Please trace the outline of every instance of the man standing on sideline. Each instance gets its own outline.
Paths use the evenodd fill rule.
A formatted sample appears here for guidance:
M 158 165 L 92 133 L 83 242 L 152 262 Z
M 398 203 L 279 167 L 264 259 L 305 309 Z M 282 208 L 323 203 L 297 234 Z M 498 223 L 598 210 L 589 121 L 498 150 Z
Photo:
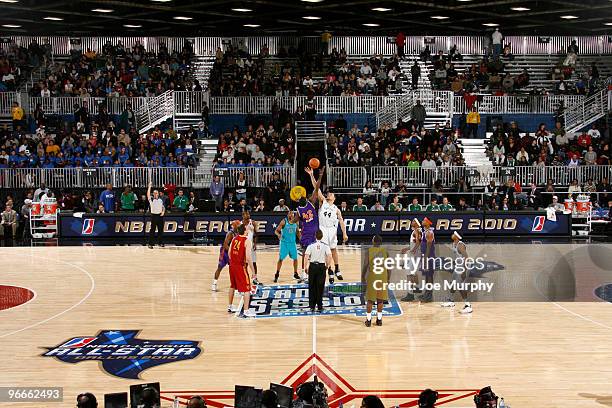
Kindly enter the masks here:
M 366 314 L 365 327 L 371 327 L 373 303 L 377 303 L 377 313 L 376 326 L 382 326 L 383 309 L 385 301 L 388 301 L 388 294 L 389 270 L 384 266 L 384 262 L 389 256 L 388 252 L 385 248 L 381 247 L 382 239 L 380 235 L 375 235 L 372 240 L 372 246 L 367 249 L 367 256 L 364 256 L 362 267 L 362 282 L 365 283 L 366 290 L 365 297 L 367 302 L 366 307 Z M 381 259 L 380 263 L 375 260 Z M 374 266 L 378 263 L 378 267 Z
M 210 187 L 210 193 L 212 198 L 215 202 L 215 207 L 216 211 L 222 211 L 223 207 L 224 185 L 220 178 L 220 176 L 216 175 Z
M 115 210 L 115 194 L 112 189 L 112 185 L 110 183 L 106 185 L 106 189 L 101 193 L 99 202 L 100 201 L 103 205 L 106 213 L 113 213 Z
M 308 273 L 309 297 L 309 308 L 313 313 L 316 306 L 319 312 L 323 312 L 323 294 L 325 283 L 325 271 L 329 268 L 331 268 L 332 260 L 331 250 L 329 246 L 322 241 L 323 233 L 319 228 L 316 233 L 316 241 L 307 247 L 305 253 L 305 267 Z
M 121 210 L 126 211 L 135 212 L 135 204 L 137 200 L 137 197 L 131 189 L 131 186 L 127 185 L 125 188 L 120 198 L 121 204 Z
M 178 195 L 174 198 L 173 203 L 173 208 L 179 211 L 183 212 L 187 212 L 187 211 L 189 204 L 189 199 L 184 194 L 183 188 L 178 190 Z
M 149 248 L 153 248 L 154 239 L 156 238 L 157 242 L 160 247 L 165 247 L 162 238 L 164 224 L 163 219 L 165 212 L 165 208 L 162 200 L 159 195 L 159 191 L 157 189 L 153 191 L 153 196 L 151 193 L 152 182 L 149 182 L 147 193 L 151 215 L 151 221 L 149 237 Z
M 254 270 L 251 255 L 253 251 L 252 246 L 252 242 L 246 234 L 247 230 L 244 224 L 240 224 L 236 231 L 237 235 L 231 242 L 229 256 L 229 268 L 230 278 L 229 301 L 228 312 L 234 312 L 233 306 L 234 294 L 236 290 L 242 295 L 241 306 L 236 309 L 237 317 L 242 318 L 254 317 L 253 311 L 249 310 L 250 304 L 250 300 L 251 282 L 248 270 Z

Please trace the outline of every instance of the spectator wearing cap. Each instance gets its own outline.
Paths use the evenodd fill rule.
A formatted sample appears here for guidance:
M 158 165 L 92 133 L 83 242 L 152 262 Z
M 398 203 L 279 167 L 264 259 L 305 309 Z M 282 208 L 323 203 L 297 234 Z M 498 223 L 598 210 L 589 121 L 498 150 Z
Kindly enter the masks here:
M 558 198 L 558 196 L 554 195 L 553 195 L 551 204 L 549 204 L 548 208 L 552 208 L 556 211 L 563 211 L 565 208 L 563 204 L 559 203 Z
M 276 212 L 287 212 L 290 210 L 288 206 L 286 206 L 285 201 L 284 199 L 280 199 L 278 202 L 278 205 L 274 207 L 273 211 Z

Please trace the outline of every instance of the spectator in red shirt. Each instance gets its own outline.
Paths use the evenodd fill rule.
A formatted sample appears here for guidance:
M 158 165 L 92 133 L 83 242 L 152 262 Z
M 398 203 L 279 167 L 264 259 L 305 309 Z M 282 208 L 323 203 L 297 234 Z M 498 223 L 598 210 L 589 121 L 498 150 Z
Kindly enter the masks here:
M 404 47 L 405 49 L 405 42 L 406 38 L 404 33 L 400 31 L 397 35 L 396 38 L 397 53 L 399 58 L 403 59 L 405 55 Z

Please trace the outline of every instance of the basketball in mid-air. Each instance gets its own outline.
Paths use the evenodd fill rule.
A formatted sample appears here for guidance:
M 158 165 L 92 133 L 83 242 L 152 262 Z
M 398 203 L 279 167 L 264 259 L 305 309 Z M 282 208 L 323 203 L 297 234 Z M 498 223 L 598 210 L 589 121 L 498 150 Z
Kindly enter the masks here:
M 311 169 L 315 169 L 319 168 L 320 165 L 320 161 L 316 158 L 311 158 L 309 161 L 309 166 Z

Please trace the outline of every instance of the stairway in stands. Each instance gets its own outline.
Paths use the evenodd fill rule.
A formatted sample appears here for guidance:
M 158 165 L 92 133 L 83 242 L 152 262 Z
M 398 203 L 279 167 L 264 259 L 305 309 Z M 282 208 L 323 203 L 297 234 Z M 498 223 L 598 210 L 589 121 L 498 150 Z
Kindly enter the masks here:
M 465 160 L 466 166 L 475 167 L 490 166 L 491 162 L 489 158 L 486 154 L 486 146 L 488 142 L 488 139 L 468 139 L 462 138 L 458 140 L 458 146 Z
M 192 74 L 195 79 L 197 79 L 204 90 L 208 89 L 208 84 L 212 68 L 215 61 L 215 55 L 204 55 L 202 56 L 195 56 L 192 64 L 193 66 L 193 70 Z
M 198 165 L 195 171 L 195 176 L 193 184 L 193 188 L 205 188 L 209 187 L 212 180 L 212 172 L 214 159 L 217 153 L 218 140 L 214 139 L 202 139 L 198 141 Z

